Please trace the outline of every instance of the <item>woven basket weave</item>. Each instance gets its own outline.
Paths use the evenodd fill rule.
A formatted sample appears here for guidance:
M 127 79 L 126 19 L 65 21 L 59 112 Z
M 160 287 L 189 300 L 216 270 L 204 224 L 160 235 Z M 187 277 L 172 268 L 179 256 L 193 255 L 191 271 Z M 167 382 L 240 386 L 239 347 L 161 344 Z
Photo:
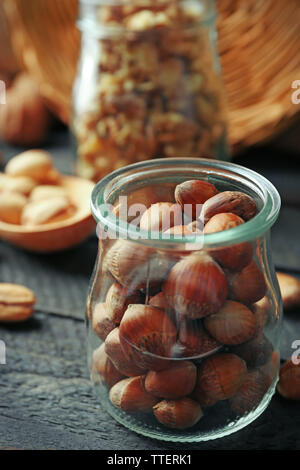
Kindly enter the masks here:
M 229 140 L 233 149 L 240 149 L 273 137 L 291 122 L 299 110 L 299 106 L 292 103 L 292 82 L 300 77 L 300 55 L 299 51 L 300 37 L 300 4 L 298 0 L 217 0 L 219 15 L 218 27 L 219 35 L 219 47 L 229 108 Z M 22 62 L 40 84 L 42 93 L 46 98 L 52 108 L 63 121 L 68 122 L 70 115 L 70 107 L 72 84 L 75 76 L 80 42 L 80 36 L 75 24 L 77 15 L 77 0 L 4 0 L 7 12 L 12 25 L 13 44 Z

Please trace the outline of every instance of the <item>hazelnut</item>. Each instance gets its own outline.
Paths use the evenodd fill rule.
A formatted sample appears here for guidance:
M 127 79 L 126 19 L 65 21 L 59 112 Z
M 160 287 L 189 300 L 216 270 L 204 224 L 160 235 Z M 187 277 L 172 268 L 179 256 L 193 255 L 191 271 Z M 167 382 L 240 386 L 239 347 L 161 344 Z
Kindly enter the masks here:
M 166 202 L 160 202 L 155 204 L 154 204 L 144 212 L 141 218 L 140 223 L 140 229 L 148 231 L 157 231 L 164 232 L 169 229 L 175 225 L 181 225 L 183 221 L 182 211 L 180 205 Z
M 195 220 L 186 225 L 187 229 L 193 233 L 194 234 L 202 234 L 203 232 L 203 226 L 204 228 L 203 222 L 202 224 L 200 220 Z
M 147 392 L 144 387 L 144 376 L 138 376 L 124 379 L 114 385 L 111 389 L 109 395 L 110 400 L 113 405 L 119 408 L 124 411 L 129 412 L 151 412 L 154 405 L 157 403 L 158 399 Z
M 169 428 L 176 429 L 185 429 L 190 428 L 196 424 L 200 420 L 203 415 L 203 413 L 199 403 L 187 397 L 184 397 L 177 400 L 164 400 L 156 404 L 153 408 L 154 414 L 156 418 L 160 423 Z
M 104 342 L 108 335 L 116 326 L 111 320 L 107 313 L 107 308 L 105 303 L 100 303 L 95 306 L 92 312 L 92 326 L 93 330 L 98 337 Z
M 126 195 L 127 199 L 122 200 L 117 202 L 114 208 L 114 214 L 118 217 L 131 223 L 133 219 L 137 220 L 136 213 L 133 215 L 130 214 L 130 208 L 135 206 L 138 208 L 149 208 L 150 206 L 163 201 L 175 202 L 174 198 L 174 194 L 175 184 L 171 184 L 157 185 L 150 186 L 146 186 L 133 191 Z
M 153 307 L 157 307 L 158 308 L 166 311 L 170 308 L 164 295 L 163 292 L 159 292 L 159 293 L 152 297 L 151 298 L 149 304 L 150 305 Z
M 215 215 L 221 213 L 229 212 L 237 215 L 243 219 L 243 220 L 247 221 L 254 217 L 257 213 L 257 209 L 255 201 L 249 196 L 243 192 L 235 191 L 224 191 L 212 197 L 205 202 L 202 209 L 201 213 L 200 218 L 205 224 Z
M 271 303 L 267 296 L 265 296 L 260 300 L 251 305 L 251 309 L 255 317 L 256 321 L 256 333 L 262 332 L 264 329 L 269 320 L 269 312 L 271 307 Z
M 221 343 L 211 336 L 204 328 L 201 320 L 191 320 L 181 319 L 179 326 L 179 331 L 177 347 L 179 357 L 196 357 L 205 356 L 211 354 L 216 351 L 222 347 Z
M 268 377 L 261 371 L 258 369 L 251 371 L 247 372 L 241 385 L 233 396 L 229 398 L 228 402 L 230 407 L 236 414 L 241 415 L 248 413 L 252 410 L 259 405 L 269 387 Z
M 280 361 L 280 355 L 278 350 L 274 350 L 271 355 L 268 361 L 264 365 L 259 367 L 260 370 L 265 374 L 268 379 L 268 382 L 270 386 L 277 378 L 279 373 Z
M 105 351 L 108 356 L 112 362 L 119 372 L 126 376 L 135 376 L 143 374 L 146 372 L 146 369 L 141 366 L 131 358 L 130 359 L 124 350 L 123 350 L 120 339 L 119 331 L 119 327 L 117 327 L 110 332 L 106 338 L 105 343 Z
M 239 356 L 229 353 L 218 353 L 203 360 L 203 361 L 198 368 L 198 373 L 196 386 L 193 395 L 202 406 L 208 406 L 213 404 L 220 400 L 224 400 L 229 398 L 234 395 L 243 382 L 246 376 L 247 370 L 245 362 Z
M 170 399 L 176 399 L 190 394 L 193 390 L 196 382 L 197 372 L 197 368 L 192 362 L 186 361 L 177 361 L 170 365 L 167 369 L 160 371 L 149 371 L 146 376 L 145 381 L 145 390 L 155 396 Z
M 123 286 L 134 291 L 142 289 L 146 290 L 149 295 L 154 291 L 159 291 L 160 286 L 166 277 L 169 267 L 169 262 L 167 258 L 157 253 L 153 248 L 143 245 L 137 246 L 137 244 L 126 240 L 118 239 L 110 248 L 106 254 L 104 261 L 104 269 L 107 269 L 118 282 Z
M 158 308 L 147 305 L 129 305 L 124 315 L 120 324 L 120 339 L 122 346 L 128 357 L 133 358 L 137 364 L 146 369 L 158 370 L 168 367 L 169 361 L 165 358 L 171 358 L 176 340 L 177 332 L 173 323 L 165 312 Z
M 192 219 L 195 219 L 199 217 L 204 202 L 210 198 L 218 193 L 218 191 L 213 184 L 206 181 L 196 180 L 189 180 L 191 181 L 186 181 L 176 186 L 175 193 L 175 199 L 185 213 L 189 213 Z
M 105 384 L 109 388 L 110 388 L 124 377 L 115 367 L 105 352 L 105 345 L 103 344 L 93 352 L 91 372 L 91 378 L 96 384 L 98 381 L 97 375 L 99 375 L 101 379 Z
M 171 269 L 166 280 L 163 285 L 162 290 L 166 297 L 168 302 L 175 311 L 181 315 L 193 319 L 200 318 L 218 311 L 224 303 L 227 296 L 227 280 L 222 270 L 216 262 L 208 255 L 202 252 L 198 252 L 190 255 L 175 264 Z
M 119 283 L 115 282 L 109 289 L 107 293 L 106 300 L 107 313 L 111 321 L 115 324 L 119 324 L 129 304 L 139 304 L 143 303 L 144 299 L 143 295 L 140 291 L 132 292 L 127 288 L 120 285 Z
M 254 315 L 251 310 L 244 305 L 238 302 L 227 300 L 218 312 L 209 316 L 204 319 L 204 324 L 209 333 L 219 342 L 226 345 L 234 345 L 243 343 L 253 337 L 256 331 L 256 320 Z
M 247 305 L 254 303 L 258 301 L 264 297 L 266 292 L 267 288 L 263 272 L 259 268 L 253 260 L 250 264 L 245 267 L 242 271 L 235 273 L 228 273 L 227 277 L 228 281 L 229 289 L 229 298 L 237 301 Z
M 258 367 L 264 365 L 269 359 L 273 351 L 273 345 L 264 334 L 263 332 L 259 332 L 252 338 L 250 340 L 243 343 L 232 347 L 231 351 L 236 354 L 243 359 L 244 359 L 248 367 L 251 368 Z
M 280 395 L 287 399 L 294 400 L 300 400 L 300 364 L 295 364 L 290 358 L 280 367 L 279 381 L 277 384 L 277 390 Z
M 154 296 L 150 298 L 149 305 L 153 307 L 156 307 L 166 312 L 174 324 L 175 325 L 176 325 L 178 320 L 177 317 L 176 313 L 171 307 L 168 303 L 165 296 L 163 293 L 164 292 L 160 292 Z
M 235 244 L 225 248 L 217 248 L 210 251 L 210 255 L 223 267 L 235 271 L 240 271 L 251 262 L 253 254 L 253 245 L 249 242 L 242 242 L 244 243 Z M 231 229 L 245 223 L 243 219 L 235 214 L 231 213 L 220 213 L 213 216 L 207 223 L 204 228 L 204 234 L 214 233 Z

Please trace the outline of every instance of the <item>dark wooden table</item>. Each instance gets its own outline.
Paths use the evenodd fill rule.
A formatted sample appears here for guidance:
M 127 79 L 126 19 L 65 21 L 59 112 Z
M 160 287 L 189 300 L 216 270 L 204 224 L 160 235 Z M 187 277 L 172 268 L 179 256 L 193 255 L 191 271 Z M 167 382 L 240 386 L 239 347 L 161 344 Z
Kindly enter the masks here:
M 33 288 L 37 296 L 36 314 L 31 320 L 23 324 L 0 327 L 0 339 L 6 343 L 6 365 L 0 365 L 0 449 L 61 449 L 142 450 L 217 450 L 300 449 L 300 402 L 290 402 L 275 394 L 268 409 L 254 422 L 246 428 L 228 437 L 198 444 L 178 444 L 156 441 L 138 435 L 128 430 L 109 417 L 97 401 L 90 383 L 86 363 L 86 348 L 84 310 L 87 291 L 97 251 L 96 239 L 92 237 L 79 247 L 60 254 L 42 256 L 26 253 L 0 241 L 0 281 L 23 283 Z M 296 125 L 279 140 L 248 151 L 236 158 L 236 162 L 262 173 L 276 185 L 282 197 L 283 204 L 280 217 L 272 231 L 272 250 L 276 268 L 300 276 L 300 127 Z M 66 173 L 72 170 L 72 158 L 68 134 L 64 128 L 54 130 L 44 148 L 52 152 L 57 168 Z M 300 339 L 300 311 L 284 315 L 281 352 L 283 361 L 292 354 L 291 344 L 293 340 Z M 21 150 L 3 145 L 4 161 Z

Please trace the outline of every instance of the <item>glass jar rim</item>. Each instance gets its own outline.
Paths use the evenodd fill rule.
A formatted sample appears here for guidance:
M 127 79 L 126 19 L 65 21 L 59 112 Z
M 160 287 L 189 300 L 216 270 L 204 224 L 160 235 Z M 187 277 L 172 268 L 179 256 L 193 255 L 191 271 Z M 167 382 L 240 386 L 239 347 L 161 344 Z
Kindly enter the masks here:
M 163 249 L 187 250 L 200 248 L 216 248 L 253 240 L 266 233 L 277 220 L 281 205 L 281 198 L 275 186 L 266 178 L 255 171 L 234 163 L 204 158 L 159 158 L 135 163 L 121 168 L 107 175 L 96 184 L 92 192 L 91 201 L 91 207 L 94 218 L 100 226 L 106 227 L 114 233 L 118 232 L 120 238 Z M 191 168 L 193 166 L 207 174 L 221 177 L 229 172 L 240 182 L 248 182 L 252 189 L 257 188 L 256 195 L 260 190 L 260 197 L 264 198 L 262 207 L 252 219 L 238 226 L 225 231 L 206 234 L 183 235 L 180 239 L 174 235 L 167 239 L 163 237 L 162 233 L 157 232 L 158 236 L 154 239 L 150 237 L 148 231 L 140 230 L 138 238 L 135 226 L 119 218 L 113 212 L 106 209 L 102 212 L 101 208 L 105 208 L 107 204 L 105 197 L 105 191 L 108 185 L 126 178 L 126 173 L 134 172 L 150 172 L 157 167 L 163 168 L 170 166 L 177 170 L 179 166 Z M 198 179 L 196 173 L 194 179 Z

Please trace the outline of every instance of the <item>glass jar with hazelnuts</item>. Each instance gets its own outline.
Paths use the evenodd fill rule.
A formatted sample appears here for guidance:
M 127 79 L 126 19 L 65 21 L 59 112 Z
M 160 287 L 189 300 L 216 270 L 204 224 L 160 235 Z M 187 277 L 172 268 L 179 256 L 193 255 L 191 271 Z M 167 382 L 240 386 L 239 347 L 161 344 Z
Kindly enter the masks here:
M 205 159 L 163 159 L 135 163 L 111 173 L 96 185 L 92 195 L 92 210 L 98 224 L 99 250 L 87 302 L 88 348 L 88 363 L 97 398 L 117 421 L 140 434 L 163 440 L 189 442 L 213 439 L 239 430 L 257 418 L 269 404 L 277 384 L 279 368 L 279 346 L 282 312 L 280 293 L 271 256 L 269 233 L 280 211 L 280 197 L 273 185 L 261 175 L 235 164 Z

